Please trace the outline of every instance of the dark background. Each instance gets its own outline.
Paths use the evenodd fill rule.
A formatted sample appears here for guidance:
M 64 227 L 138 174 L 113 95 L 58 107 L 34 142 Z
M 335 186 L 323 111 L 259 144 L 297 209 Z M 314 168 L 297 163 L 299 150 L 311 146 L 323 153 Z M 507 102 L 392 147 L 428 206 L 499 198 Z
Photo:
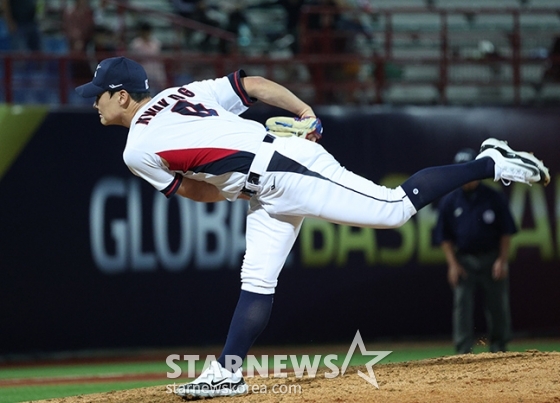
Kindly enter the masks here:
M 175 273 L 160 267 L 146 272 L 127 270 L 109 276 L 98 268 L 91 254 L 89 213 L 92 188 L 104 177 L 116 177 L 128 181 L 133 177 L 121 159 L 127 130 L 120 127 L 102 128 L 95 110 L 53 109 L 0 184 L 0 355 L 107 348 L 156 347 L 223 344 L 239 291 L 239 263 L 202 271 L 193 264 Z M 366 264 L 360 253 L 352 255 L 347 267 L 328 266 L 319 268 L 302 267 L 297 243 L 290 263 L 281 274 L 271 321 L 257 343 L 262 344 L 350 342 L 358 329 L 366 340 L 451 337 L 451 292 L 447 284 L 445 263 L 422 264 L 415 258 L 399 268 Z M 450 163 L 457 149 L 465 147 L 477 148 L 487 136 L 508 140 L 514 149 L 532 150 L 551 167 L 552 184 L 546 188 L 547 211 L 539 212 L 548 218 L 554 238 L 558 235 L 559 193 L 560 109 L 425 107 L 379 107 L 359 108 L 337 107 L 317 109 L 326 131 L 322 143 L 344 166 L 377 182 L 390 173 L 409 175 L 424 167 Z M 560 335 L 560 299 L 557 294 L 560 282 L 559 239 L 554 239 L 554 258 L 544 261 L 535 247 L 520 249 L 511 266 L 513 325 L 517 335 Z M 279 111 L 257 107 L 243 115 L 262 122 Z M 399 241 L 392 231 L 376 231 L 377 242 L 390 244 Z M 143 239 L 151 239 L 151 214 L 148 207 L 142 213 L 144 220 Z M 155 191 L 147 184 L 141 183 L 142 201 L 152 205 Z M 124 203 L 114 202 L 111 214 L 123 215 Z M 170 245 L 177 236 L 178 225 L 170 223 Z M 476 330 L 484 331 L 484 319 L 479 308 Z M 531 227 L 531 216 L 523 224 Z

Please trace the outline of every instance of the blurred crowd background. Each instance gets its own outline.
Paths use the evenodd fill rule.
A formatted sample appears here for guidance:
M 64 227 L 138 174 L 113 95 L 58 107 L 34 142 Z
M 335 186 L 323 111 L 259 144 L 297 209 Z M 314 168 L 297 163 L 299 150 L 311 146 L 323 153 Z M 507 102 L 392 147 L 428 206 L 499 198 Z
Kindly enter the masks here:
M 99 60 L 115 54 L 127 54 L 140 60 L 149 72 L 154 90 L 221 75 L 241 67 L 251 74 L 263 74 L 284 84 L 314 104 L 475 104 L 538 105 L 560 102 L 560 3 L 553 0 L 355 0 L 2 0 L 2 17 L 0 21 L 0 78 L 3 82 L 0 101 L 20 103 L 75 104 L 85 103 L 73 94 L 72 88 L 89 79 Z

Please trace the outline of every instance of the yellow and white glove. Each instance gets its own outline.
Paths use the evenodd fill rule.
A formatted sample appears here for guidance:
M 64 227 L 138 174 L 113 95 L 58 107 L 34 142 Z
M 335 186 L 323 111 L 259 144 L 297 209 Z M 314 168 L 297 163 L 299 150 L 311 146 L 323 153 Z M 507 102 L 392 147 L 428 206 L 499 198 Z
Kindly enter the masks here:
M 315 140 L 319 140 L 322 136 L 323 130 L 321 122 L 319 118 L 310 116 L 301 118 L 293 117 L 278 116 L 276 117 L 272 117 L 267 120 L 265 125 L 268 131 L 277 136 L 284 137 L 294 136 L 306 139 L 310 139 L 315 138 Z

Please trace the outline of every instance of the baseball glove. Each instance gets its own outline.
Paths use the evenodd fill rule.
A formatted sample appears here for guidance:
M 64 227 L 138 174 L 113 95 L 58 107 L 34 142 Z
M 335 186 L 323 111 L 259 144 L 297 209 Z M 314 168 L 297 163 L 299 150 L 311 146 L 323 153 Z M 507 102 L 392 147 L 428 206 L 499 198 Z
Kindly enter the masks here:
M 322 136 L 323 128 L 320 119 L 315 117 L 302 117 L 304 118 L 277 116 L 267 119 L 266 124 L 265 123 L 267 130 L 277 136 L 285 137 L 292 136 L 296 136 L 301 138 L 308 139 L 310 135 L 314 135 L 319 140 Z

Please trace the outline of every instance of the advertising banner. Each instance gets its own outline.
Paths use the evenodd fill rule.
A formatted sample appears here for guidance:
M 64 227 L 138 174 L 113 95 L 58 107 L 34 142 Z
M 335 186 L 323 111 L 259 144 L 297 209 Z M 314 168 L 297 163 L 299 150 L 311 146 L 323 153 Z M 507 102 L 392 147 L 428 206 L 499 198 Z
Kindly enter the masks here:
M 169 200 L 130 172 L 121 159 L 127 133 L 125 127 L 102 127 L 94 109 L 66 109 L 41 111 L 1 109 L 0 152 L 2 158 L 0 182 L 0 355 L 105 348 L 125 348 L 223 344 L 239 292 L 247 201 L 202 204 L 175 196 Z M 560 110 L 554 109 L 359 106 L 317 109 L 325 128 L 323 144 L 345 167 L 378 183 L 393 187 L 421 168 L 451 163 L 456 152 L 465 146 L 477 149 L 487 136 L 508 140 L 514 149 L 532 150 L 552 169 L 550 186 L 513 184 L 508 187 L 496 183 L 507 195 L 521 231 L 513 238 L 511 260 L 511 296 L 514 331 L 520 334 L 548 334 L 560 330 L 560 320 L 549 312 L 560 311 L 557 289 L 560 282 L 560 135 Z M 445 258 L 431 235 L 438 216 L 434 206 L 428 206 L 400 229 L 382 230 L 355 228 L 307 219 L 279 280 L 271 320 L 257 343 L 312 343 L 350 341 L 358 329 L 364 339 L 450 336 L 452 297 L 446 278 Z M 243 116 L 262 122 L 279 111 L 257 106 Z M 482 311 L 478 312 L 477 329 L 485 329 Z M 28 127 L 15 137 L 13 131 L 24 126 Z

